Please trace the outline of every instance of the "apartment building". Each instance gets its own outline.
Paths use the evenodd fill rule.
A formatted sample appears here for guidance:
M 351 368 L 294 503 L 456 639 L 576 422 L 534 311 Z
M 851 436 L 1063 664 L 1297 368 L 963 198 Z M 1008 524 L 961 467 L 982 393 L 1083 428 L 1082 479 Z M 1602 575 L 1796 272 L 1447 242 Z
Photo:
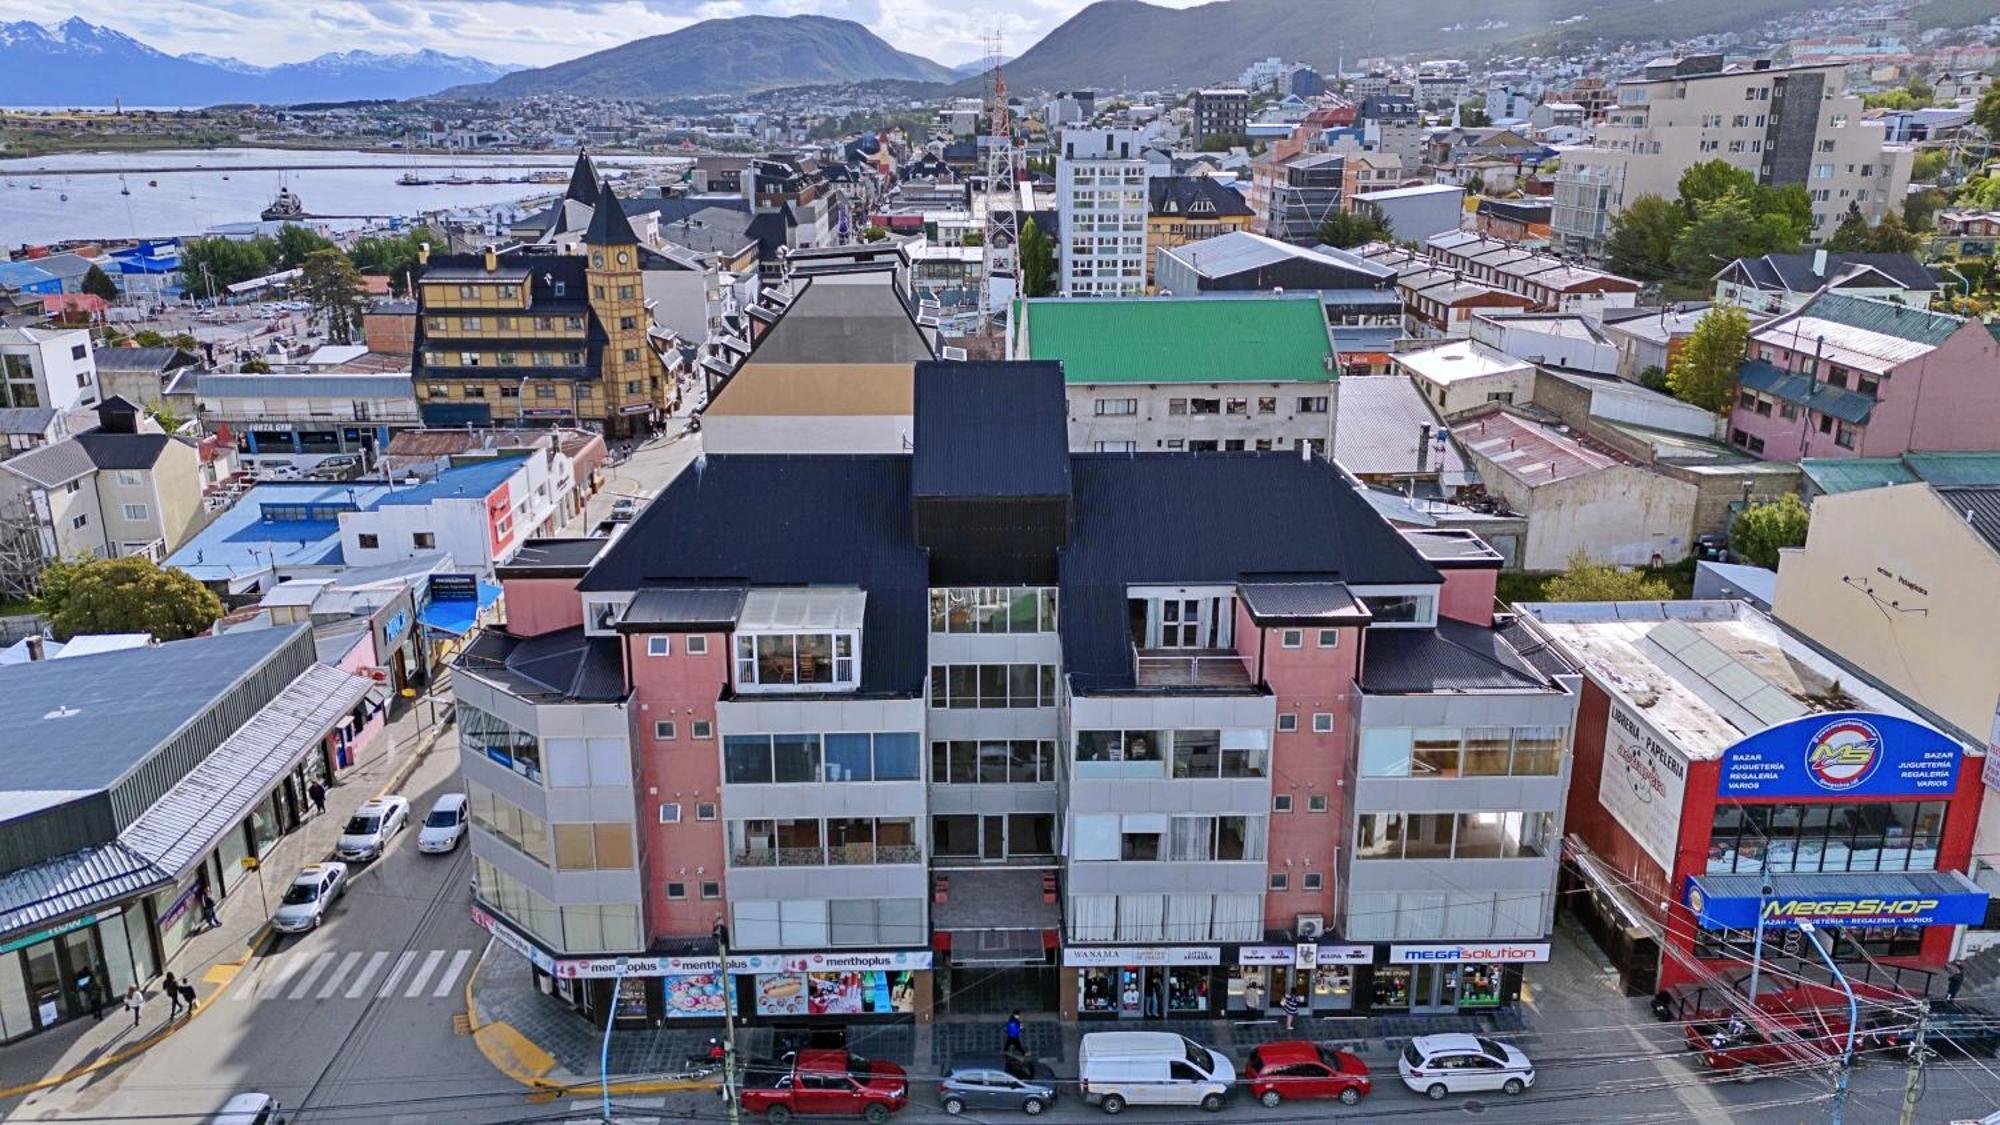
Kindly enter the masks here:
M 1236 88 L 1206 88 L 1198 91 L 1193 100 L 1193 140 L 1197 148 L 1204 142 L 1216 137 L 1238 137 L 1248 134 L 1250 95 L 1247 90 Z
M 1057 162 L 1057 204 L 1062 237 L 1060 252 L 1060 291 L 1066 296 L 1118 296 L 1144 293 L 1148 252 L 1146 238 L 1150 202 L 1143 136 L 1136 130 L 1098 129 L 1070 129 L 1062 131 Z
M 287 471 L 310 471 L 331 456 L 352 461 L 358 471 L 372 469 L 396 432 L 422 425 L 410 376 L 396 373 L 283 374 L 206 373 L 196 382 L 197 413 L 210 432 L 233 432 L 243 468 L 266 476 L 282 467 Z
M 1244 195 L 1211 177 L 1205 176 L 1154 177 L 1148 182 L 1149 201 L 1146 247 L 1147 285 L 1154 286 L 1161 252 L 1195 242 L 1250 229 L 1255 215 Z
M 1346 195 L 1346 155 L 1332 152 L 1299 153 L 1283 160 L 1265 159 L 1253 164 L 1250 205 L 1256 216 L 1254 232 L 1279 240 L 1304 245 L 1318 244 L 1320 227 L 1340 210 Z
M 195 443 L 160 431 L 130 404 L 115 397 L 97 405 L 97 427 L 52 444 L 40 446 L 0 462 L 0 578 L 16 583 L 39 572 L 50 561 L 83 557 L 112 558 L 137 555 L 160 560 L 184 541 L 203 523 L 203 458 Z
M 1846 91 L 1847 68 L 1836 65 L 1776 67 L 1765 61 L 1726 70 L 1721 55 L 1707 54 L 1649 63 L 1641 76 L 1617 83 L 1617 98 L 1590 146 L 1565 150 L 1556 180 L 1552 223 L 1556 245 L 1567 253 L 1600 254 L 1613 217 L 1647 193 L 1674 199 L 1678 177 L 1689 164 L 1718 159 L 1754 174 L 1761 185 L 1805 185 L 1813 198 L 1812 240 L 1828 238 L 1853 203 L 1872 224 L 1902 202 L 1914 155 L 1911 149 L 1887 144 L 1881 123 L 1864 120 L 1861 98 Z
M 534 545 L 501 570 L 509 621 L 476 641 L 459 665 L 462 764 L 474 811 L 477 917 L 587 1017 L 635 1022 L 695 1018 L 846 1024 L 927 1019 L 933 1011 L 1046 1011 L 1107 1020 L 1223 1015 L 1299 986 L 1317 1011 L 1461 1011 L 1504 1006 L 1518 994 L 1521 964 L 1548 957 L 1560 791 L 1575 695 L 1564 675 L 1526 659 L 1491 610 L 1499 557 L 1469 535 L 1397 533 L 1326 460 L 1287 453 L 1107 455 L 1069 452 L 1061 378 L 1052 363 L 925 363 L 917 369 L 914 452 L 873 455 L 718 455 L 676 481 L 609 547 L 573 540 Z M 1147 524 L 1205 523 L 1200 541 L 1139 531 Z M 728 927 L 730 961 L 715 947 L 718 920 Z M 1370 895 L 1343 917 L 1348 892 Z
M 0 408 L 53 408 L 62 412 L 96 405 L 100 398 L 91 335 L 86 329 L 63 330 L 0 327 Z

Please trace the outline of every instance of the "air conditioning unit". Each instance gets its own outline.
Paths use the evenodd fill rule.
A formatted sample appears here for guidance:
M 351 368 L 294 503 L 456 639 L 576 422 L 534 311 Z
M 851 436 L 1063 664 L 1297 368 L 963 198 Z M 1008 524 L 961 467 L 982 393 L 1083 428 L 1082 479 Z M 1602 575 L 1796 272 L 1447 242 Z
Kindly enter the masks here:
M 1325 927 L 1323 915 L 1312 915 L 1302 914 L 1295 917 L 1295 932 L 1297 940 L 1315 940 L 1323 935 Z

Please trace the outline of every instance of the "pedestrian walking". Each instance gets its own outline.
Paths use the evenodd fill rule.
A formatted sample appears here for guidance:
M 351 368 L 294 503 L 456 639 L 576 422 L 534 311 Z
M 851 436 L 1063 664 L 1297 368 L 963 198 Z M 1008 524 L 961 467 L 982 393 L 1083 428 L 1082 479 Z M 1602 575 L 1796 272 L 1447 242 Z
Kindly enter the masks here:
M 1949 974 L 1947 978 L 1945 998 L 1948 1001 L 1955 1000 L 1963 985 L 1964 977 L 1964 968 L 1961 961 L 1953 961 L 1948 963 Z
M 219 928 L 221 923 L 214 900 L 205 887 L 199 893 L 199 906 L 201 910 L 205 928 L 210 929 Z
M 190 1017 L 195 1013 L 197 1000 L 195 988 L 190 981 L 183 981 L 180 986 L 180 994 L 185 1003 L 185 1008 Z
M 132 1013 L 133 1028 L 139 1027 L 144 1000 L 144 996 L 138 984 L 129 985 L 122 1004 Z
M 1022 1024 L 1018 1010 L 1014 1010 L 1010 1015 L 1005 1025 L 1005 1039 L 1004 1050 L 1019 1053 L 1024 1050 L 1022 1042 Z
M 1288 990 L 1282 1000 L 1281 1006 L 1285 1016 L 1285 1026 L 1287 1031 L 1293 1030 L 1301 1005 L 1301 1000 L 1297 990 Z
M 170 1001 L 170 1020 L 178 1017 L 183 1001 L 179 981 L 176 975 L 172 973 L 167 973 L 164 978 L 163 984 L 165 992 Z
M 324 785 L 315 779 L 307 786 L 307 792 L 317 814 L 324 814 L 326 810 L 326 791 Z
M 101 1021 L 103 1014 L 103 990 L 97 987 L 93 977 L 89 971 L 77 973 L 76 982 L 77 990 L 89 1005 L 93 1018 Z
M 1265 1008 L 1265 992 L 1263 984 L 1253 977 L 1245 986 L 1244 997 L 1246 1012 L 1253 1016 L 1261 1016 Z

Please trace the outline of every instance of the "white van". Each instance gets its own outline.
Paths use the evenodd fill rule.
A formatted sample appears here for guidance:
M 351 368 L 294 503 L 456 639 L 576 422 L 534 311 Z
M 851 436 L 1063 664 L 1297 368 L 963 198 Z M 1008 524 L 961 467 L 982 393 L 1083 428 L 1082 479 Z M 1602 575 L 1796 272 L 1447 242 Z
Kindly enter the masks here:
M 1084 1100 L 1114 1115 L 1129 1105 L 1198 1105 L 1209 1113 L 1221 1110 L 1237 1074 L 1231 1061 L 1222 1054 L 1175 1033 L 1142 1031 L 1115 1031 L 1084 1034 L 1079 1055 L 1079 1073 Z

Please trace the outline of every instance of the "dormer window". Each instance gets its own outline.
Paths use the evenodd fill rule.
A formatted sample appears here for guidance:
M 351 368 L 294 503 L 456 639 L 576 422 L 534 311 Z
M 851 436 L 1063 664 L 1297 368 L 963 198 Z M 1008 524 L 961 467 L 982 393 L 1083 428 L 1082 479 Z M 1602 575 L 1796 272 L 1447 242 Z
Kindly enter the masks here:
M 769 691 L 852 691 L 859 687 L 860 632 L 866 594 L 852 589 L 805 589 L 801 590 L 753 590 L 747 598 L 736 630 L 734 667 L 737 690 L 746 692 Z

